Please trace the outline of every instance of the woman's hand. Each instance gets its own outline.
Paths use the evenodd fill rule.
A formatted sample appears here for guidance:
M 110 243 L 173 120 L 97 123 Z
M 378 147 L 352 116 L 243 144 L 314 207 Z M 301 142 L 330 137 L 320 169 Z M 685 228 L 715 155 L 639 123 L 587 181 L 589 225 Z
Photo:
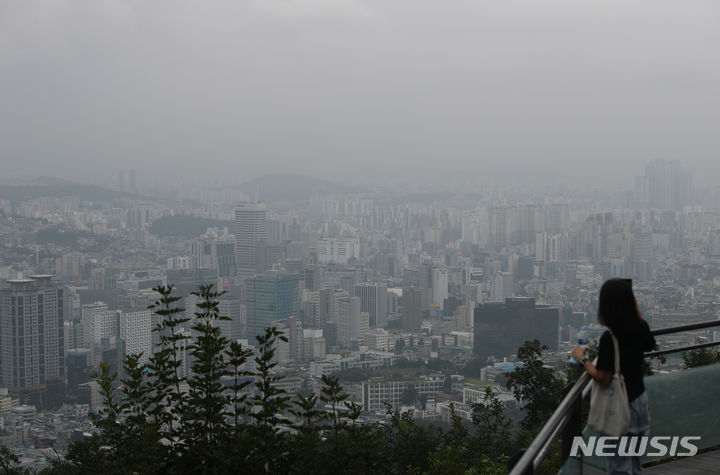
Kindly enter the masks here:
M 571 352 L 571 355 L 575 360 L 580 361 L 584 359 L 588 348 L 583 346 L 575 345 Z
M 583 367 L 591 377 L 599 382 L 604 386 L 608 385 L 612 379 L 612 372 L 597 369 L 592 362 L 588 361 L 583 366 Z M 580 363 L 586 356 L 588 348 L 577 345 L 571 350 L 571 356 Z

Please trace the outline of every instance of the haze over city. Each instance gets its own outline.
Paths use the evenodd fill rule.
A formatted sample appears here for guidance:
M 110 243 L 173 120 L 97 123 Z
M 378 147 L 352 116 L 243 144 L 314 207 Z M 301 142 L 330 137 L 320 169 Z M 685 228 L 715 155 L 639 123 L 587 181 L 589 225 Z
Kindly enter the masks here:
M 620 462 L 666 474 L 720 467 L 720 240 L 720 5 L 716 2 L 622 1 L 236 0 L 0 0 L 0 475 L 218 473 L 431 475 L 619 472 Z M 652 435 L 667 450 L 605 457 L 605 446 L 588 429 L 604 434 Z M 607 397 L 624 397 L 611 412 L 595 403 Z
M 720 9 L 716 1 L 551 2 L 295 0 L 233 1 L 57 1 L 45 3 L 3 0 L 0 8 L 0 159 L 5 167 L 3 179 L 52 175 L 67 179 L 107 184 L 120 169 L 135 168 L 159 180 L 211 183 L 224 180 L 246 181 L 261 175 L 284 170 L 344 182 L 371 182 L 384 177 L 451 187 L 453 178 L 470 176 L 480 184 L 539 182 L 593 184 L 601 187 L 630 186 L 645 162 L 656 159 L 680 160 L 694 172 L 699 185 L 709 185 L 720 176 L 720 140 L 715 130 L 720 118 Z

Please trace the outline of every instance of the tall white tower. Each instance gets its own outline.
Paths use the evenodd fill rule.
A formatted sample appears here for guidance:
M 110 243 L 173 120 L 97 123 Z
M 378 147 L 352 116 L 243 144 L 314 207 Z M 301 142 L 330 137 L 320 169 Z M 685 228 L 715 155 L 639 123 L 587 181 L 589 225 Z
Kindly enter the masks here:
M 257 245 L 267 241 L 267 229 L 266 208 L 263 203 L 240 203 L 235 210 L 235 233 L 236 241 L 235 245 L 237 273 L 242 278 L 250 277 L 258 272 Z

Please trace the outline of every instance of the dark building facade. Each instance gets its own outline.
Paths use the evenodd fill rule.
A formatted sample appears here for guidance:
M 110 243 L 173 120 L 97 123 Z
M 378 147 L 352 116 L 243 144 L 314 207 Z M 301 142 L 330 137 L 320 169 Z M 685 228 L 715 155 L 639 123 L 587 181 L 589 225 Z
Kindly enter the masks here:
M 558 346 L 559 312 L 558 308 L 542 305 L 536 305 L 534 298 L 508 298 L 503 302 L 479 304 L 474 310 L 474 353 L 481 358 L 495 357 L 500 358 L 513 355 L 527 341 L 536 339 L 553 351 L 557 351 Z
M 403 317 L 403 330 L 417 332 L 421 331 L 422 323 L 421 300 L 421 293 L 416 287 L 407 287 L 402 289 Z
M 65 384 L 64 331 L 65 291 L 50 275 L 33 275 L 26 279 L 6 280 L 4 288 L 0 289 L 0 386 L 9 388 L 11 396 L 20 399 L 22 403 L 32 404 L 42 407 L 53 404 L 53 394 L 60 390 L 60 397 Z
M 272 275 L 257 275 L 246 280 L 247 312 L 247 336 L 251 338 L 257 335 L 263 334 L 266 328 L 272 326 L 273 322 L 291 317 L 300 317 L 300 301 L 299 288 L 300 276 L 296 274 L 276 274 Z

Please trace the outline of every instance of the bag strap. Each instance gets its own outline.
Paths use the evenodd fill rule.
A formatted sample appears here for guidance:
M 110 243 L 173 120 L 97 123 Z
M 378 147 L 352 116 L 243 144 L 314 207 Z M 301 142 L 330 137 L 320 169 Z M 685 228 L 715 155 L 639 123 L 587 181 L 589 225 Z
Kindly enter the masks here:
M 620 364 L 619 345 L 618 341 L 614 334 L 613 334 L 611 330 L 608 330 L 611 336 L 613 341 L 614 351 L 614 362 L 615 374 L 620 374 L 621 372 Z

